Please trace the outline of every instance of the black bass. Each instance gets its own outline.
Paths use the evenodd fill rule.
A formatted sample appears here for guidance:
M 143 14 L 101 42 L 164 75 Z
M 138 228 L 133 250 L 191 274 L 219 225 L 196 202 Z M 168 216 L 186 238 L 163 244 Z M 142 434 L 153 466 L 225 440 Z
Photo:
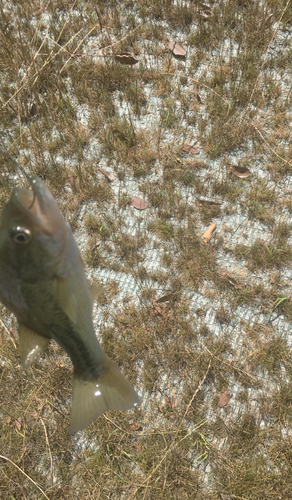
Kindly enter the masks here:
M 13 189 L 10 199 L 3 208 L 0 220 L 0 301 L 16 315 L 19 325 L 20 352 L 22 367 L 27 369 L 53 338 L 67 353 L 73 363 L 73 396 L 70 427 L 70 432 L 74 433 L 86 426 L 108 409 L 127 410 L 138 404 L 139 400 L 137 393 L 102 349 L 96 337 L 92 320 L 92 293 L 84 272 L 82 260 L 70 226 L 66 224 L 53 196 L 41 180 L 36 177 L 30 179 L 32 190 L 17 187 Z

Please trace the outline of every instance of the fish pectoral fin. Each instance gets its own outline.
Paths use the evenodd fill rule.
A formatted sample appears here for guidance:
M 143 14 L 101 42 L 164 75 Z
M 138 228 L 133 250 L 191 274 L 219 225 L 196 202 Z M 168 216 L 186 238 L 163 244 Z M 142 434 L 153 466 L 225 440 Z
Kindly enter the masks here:
M 22 368 L 26 369 L 30 366 L 37 356 L 44 350 L 48 343 L 49 343 L 50 339 L 42 336 L 27 327 L 23 324 L 19 324 L 20 353 L 21 361 Z
M 133 387 L 110 359 L 106 355 L 106 361 L 105 368 L 99 378 L 95 380 L 86 380 L 76 373 L 74 373 L 73 380 L 73 398 L 70 425 L 70 433 L 72 434 L 84 428 L 108 409 L 123 410 L 128 410 L 139 403 L 139 398 Z
M 57 278 L 57 286 L 58 300 L 60 305 L 72 322 L 76 323 L 78 314 L 78 306 L 76 297 L 71 285 L 69 278 Z
M 92 301 L 95 302 L 101 294 L 105 292 L 108 288 L 108 286 L 106 285 L 98 285 L 96 286 L 91 286 Z

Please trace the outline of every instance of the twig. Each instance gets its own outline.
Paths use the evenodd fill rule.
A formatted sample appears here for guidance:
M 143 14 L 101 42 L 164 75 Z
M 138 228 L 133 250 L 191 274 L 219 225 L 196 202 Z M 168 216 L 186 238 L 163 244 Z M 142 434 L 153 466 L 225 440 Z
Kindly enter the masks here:
M 274 154 L 286 164 L 291 164 L 292 160 L 288 161 L 281 157 L 276 151 L 271 148 L 260 131 L 257 127 L 256 125 L 252 124 L 252 125 L 256 130 L 259 134 L 262 139 L 270 151 Z
M 209 350 L 209 349 L 204 346 L 203 346 L 212 357 L 214 357 L 221 362 L 226 365 L 229 366 L 234 369 L 243 373 L 249 377 L 255 380 L 257 380 L 257 379 L 245 371 L 235 366 L 230 363 L 226 362 L 220 358 L 218 357 L 210 351 Z
M 51 469 L 52 483 L 53 485 L 53 461 L 50 446 L 49 442 L 46 428 L 44 423 L 41 417 L 40 416 L 40 420 L 44 428 L 45 435 L 46 441 L 47 446 L 48 446 L 50 458 L 51 465 Z
M 95 6 L 95 11 L 98 18 L 99 23 L 100 27 L 100 31 L 102 31 L 103 27 L 102 26 L 100 15 L 96 7 Z
M 45 41 L 48 37 L 49 28 L 48 26 L 46 34 L 39 48 L 36 52 L 26 72 L 20 82 L 20 83 L 26 79 L 26 77 L 29 77 L 29 73 L 32 65 L 35 60 L 39 54 L 45 42 Z M 18 91 L 17 92 L 18 94 Z
M 215 91 L 205 84 L 198 80 L 190 77 L 188 75 L 184 75 L 186 78 L 196 83 L 201 86 L 205 87 L 206 88 L 210 91 L 214 93 L 216 95 L 227 104 L 229 109 L 230 109 L 231 106 L 229 102 L 221 96 Z M 160 73 L 162 74 L 172 76 L 178 76 L 177 74 L 173 73 Z
M 29 476 L 19 467 L 12 461 L 8 458 L 4 456 L 0 455 L 0 458 L 7 461 L 13 465 L 27 478 L 38 488 L 44 497 L 48 500 L 50 500 L 39 485 Z
M 28 182 L 32 182 L 30 180 L 30 178 L 22 166 L 15 161 L 10 154 L 5 151 L 1 149 L 0 150 L 0 154 L 1 154 L 8 160 L 18 169 L 19 169 L 22 174 L 28 181 Z
M 126 34 L 125 36 L 109 45 L 101 48 L 97 50 L 97 52 L 102 51 L 106 49 L 110 48 L 120 43 L 124 40 L 139 28 L 142 26 L 140 25 L 137 26 L 131 31 Z
M 200 381 L 197 388 L 192 397 L 188 405 L 181 422 L 182 424 L 182 422 L 185 418 L 194 399 L 204 383 L 206 379 L 210 369 L 211 365 L 211 359 L 210 361 L 207 370 L 203 377 Z
M 59 72 L 60 75 L 68 63 L 72 58 L 75 53 L 82 44 L 87 37 L 94 31 L 99 24 L 95 24 L 92 29 L 86 34 L 77 46 L 75 50 L 74 49 L 73 54 L 71 54 L 69 58 L 63 66 Z
M 5 330 L 8 334 L 9 335 L 12 342 L 16 350 L 16 348 L 17 348 L 15 343 L 13 339 L 11 334 L 3 321 L 0 318 L 0 323 L 1 323 Z
M 32 86 L 35 84 L 39 75 L 45 67 L 59 55 L 65 48 L 65 47 L 69 45 L 73 39 L 77 37 L 83 30 L 85 28 L 81 28 L 78 32 L 74 34 L 68 42 L 62 47 L 61 47 L 59 51 L 50 58 L 47 59 L 39 70 L 36 70 L 34 74 L 31 77 L 31 79 L 34 79 Z M 6 102 L 2 105 L 1 110 L 5 108 L 10 102 L 13 98 L 17 96 L 26 85 L 26 83 L 24 83 Z M 47 38 L 47 34 L 46 37 L 44 38 Z

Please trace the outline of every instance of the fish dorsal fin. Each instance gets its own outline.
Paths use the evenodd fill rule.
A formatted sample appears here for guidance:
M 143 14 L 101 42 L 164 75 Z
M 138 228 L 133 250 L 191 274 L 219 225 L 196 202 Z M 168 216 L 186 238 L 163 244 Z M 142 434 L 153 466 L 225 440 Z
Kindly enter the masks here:
M 49 343 L 50 339 L 42 336 L 27 327 L 23 324 L 19 324 L 20 353 L 21 361 L 22 368 L 28 368 L 39 354 L 44 350 L 48 343 Z
M 106 291 L 108 287 L 103 285 L 98 285 L 94 286 L 91 286 L 92 301 L 95 302 L 102 293 Z
M 70 280 L 67 276 L 67 278 L 57 278 L 57 284 L 58 300 L 61 307 L 73 323 L 77 323 L 78 313 L 78 307 L 77 300 Z
M 104 354 L 104 366 L 99 377 L 95 380 L 84 379 L 81 374 L 74 372 L 73 379 L 73 396 L 70 426 L 70 434 L 74 433 L 83 428 L 89 424 L 108 409 L 123 410 L 128 410 L 139 404 L 139 397 L 132 386 L 106 354 Z

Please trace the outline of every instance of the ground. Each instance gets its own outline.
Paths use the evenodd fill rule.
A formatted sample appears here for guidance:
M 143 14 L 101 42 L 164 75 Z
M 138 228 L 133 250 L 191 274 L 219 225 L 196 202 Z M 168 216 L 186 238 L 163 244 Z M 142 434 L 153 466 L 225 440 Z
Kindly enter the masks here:
M 31 175 L 39 175 L 51 189 L 78 242 L 90 282 L 110 285 L 94 306 L 94 322 L 99 341 L 141 395 L 141 406 L 128 412 L 109 411 L 73 437 L 68 434 L 71 400 L 72 364 L 60 347 L 53 343 L 27 371 L 21 370 L 16 322 L 10 312 L 2 306 L 0 325 L 0 497 L 7 499 L 121 499 L 282 500 L 292 498 L 291 451 L 292 388 L 291 325 L 292 316 L 291 281 L 292 188 L 291 121 L 292 5 L 289 0 L 221 0 L 204 4 L 188 1 L 161 0 L 111 1 L 3 1 L 0 10 L 0 146 Z M 13 187 L 28 184 L 14 164 L 1 156 L 0 206 L 8 200 Z

